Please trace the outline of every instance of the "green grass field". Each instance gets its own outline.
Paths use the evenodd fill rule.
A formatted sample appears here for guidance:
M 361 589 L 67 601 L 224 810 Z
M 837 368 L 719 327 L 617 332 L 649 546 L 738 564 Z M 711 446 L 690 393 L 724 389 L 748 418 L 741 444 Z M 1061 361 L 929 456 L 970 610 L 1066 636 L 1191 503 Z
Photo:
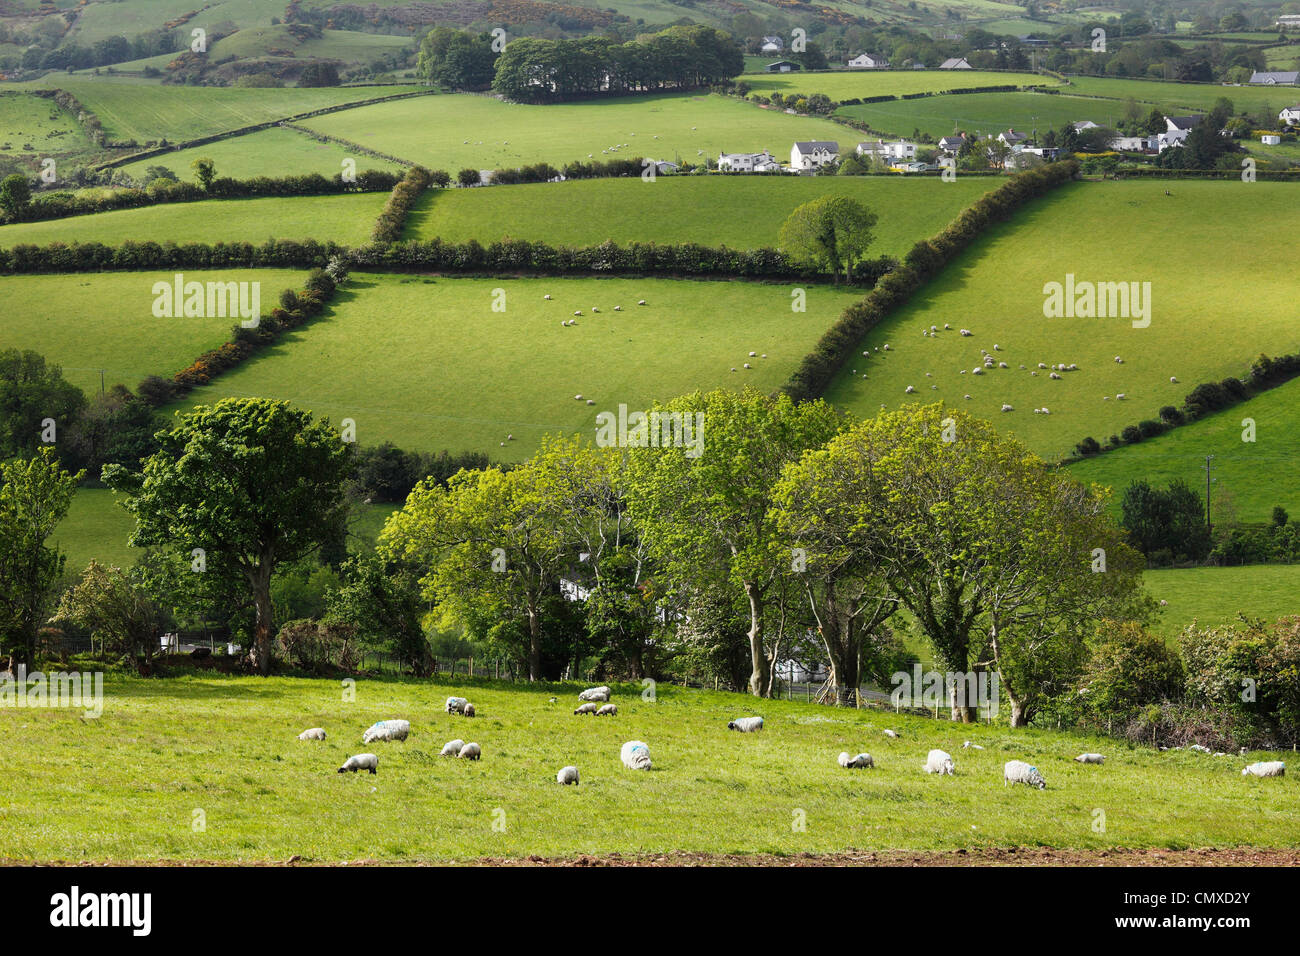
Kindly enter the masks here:
M 540 106 L 505 103 L 489 97 L 464 95 L 422 97 L 354 109 L 307 120 L 302 125 L 401 158 L 454 172 L 463 167 L 494 169 L 544 161 L 559 164 L 575 160 L 644 156 L 649 158 L 695 162 L 707 155 L 715 159 L 720 150 L 755 152 L 767 148 L 788 158 L 794 140 L 850 138 L 851 130 L 824 119 L 790 116 L 718 95 L 677 95 L 630 97 Z M 626 143 L 617 153 L 602 153 L 606 148 Z
M 1241 520 L 1256 522 L 1268 521 L 1272 507 L 1280 504 L 1290 512 L 1300 514 L 1300 487 L 1294 463 L 1300 459 L 1300 436 L 1294 427 L 1300 419 L 1300 381 L 1294 380 L 1246 402 L 1139 444 L 1126 446 L 1070 466 L 1075 477 L 1111 486 L 1118 496 L 1132 481 L 1142 478 L 1160 487 L 1180 477 L 1193 487 L 1203 489 L 1206 455 L 1214 455 L 1212 471 L 1218 493 L 1228 492 Z M 1255 441 L 1242 441 L 1247 417 L 1255 422 Z
M 0 326 L 0 348 L 30 349 L 43 354 L 50 363 L 62 366 L 64 377 L 89 394 L 100 388 L 102 368 L 106 385 L 121 383 L 133 389 L 145 377 L 152 374 L 170 376 L 188 366 L 198 355 L 225 342 L 236 318 L 155 318 L 152 313 L 154 282 L 171 281 L 175 272 L 7 276 L 0 280 L 6 314 Z M 185 270 L 186 281 L 261 281 L 262 312 L 269 313 L 283 288 L 301 288 L 304 273 L 298 271 L 241 269 L 225 272 Z
M 616 241 L 693 242 L 741 249 L 778 246 L 780 226 L 796 206 L 828 193 L 856 198 L 878 214 L 875 240 L 868 255 L 903 255 L 918 239 L 934 234 L 972 202 L 998 184 L 996 179 L 972 177 L 947 184 L 936 178 L 872 177 L 779 177 L 739 176 L 660 176 L 652 184 L 636 179 L 607 179 L 472 189 L 430 190 L 409 217 L 406 237 L 488 242 L 508 236 L 571 245 L 593 245 L 610 238 Z
M 347 245 L 359 245 L 368 240 L 375 220 L 389 194 L 382 192 L 286 198 L 274 197 L 168 204 L 37 222 L 0 226 L 0 249 L 21 243 L 82 242 L 97 241 L 115 245 L 127 239 L 183 242 L 261 242 L 268 238 L 332 240 Z
M 640 686 L 615 688 L 619 714 L 606 720 L 572 716 L 578 685 L 511 685 L 478 679 L 360 680 L 354 702 L 343 703 L 337 680 L 235 678 L 204 673 L 156 681 L 108 675 L 102 717 L 84 720 L 82 710 L 5 708 L 0 714 L 8 754 L 25 772 L 0 777 L 0 802 L 6 809 L 5 857 L 27 861 L 183 860 L 340 862 L 362 859 L 407 863 L 503 856 L 684 852 L 792 854 L 860 849 L 933 849 L 1041 846 L 1077 848 L 1234 846 L 1291 847 L 1300 843 L 1293 778 L 1243 779 L 1243 759 L 1132 748 L 1117 742 L 1055 732 L 954 725 L 945 721 L 660 686 L 655 701 L 642 701 Z M 1047 790 L 1002 786 L 1002 764 L 1012 758 L 1031 760 L 1046 776 Z M 375 719 L 409 718 L 412 735 L 404 742 L 362 744 L 362 733 Z M 627 771 L 617 757 L 623 741 L 646 741 L 654 769 Z M 931 746 L 956 754 L 956 776 L 932 777 L 920 769 Z M 483 755 L 478 763 L 437 756 L 443 742 L 458 737 L 480 743 Z M 366 750 L 379 756 L 378 775 L 335 773 L 346 757 Z M 835 763 L 841 750 L 872 752 L 877 768 L 849 773 Z M 470 697 L 479 711 L 473 720 L 446 715 L 441 704 L 449 693 Z M 729 732 L 726 721 L 758 711 L 766 726 L 756 735 Z M 568 763 L 580 768 L 580 786 L 560 787 L 554 773 Z M 1105 766 L 1076 765 L 1071 758 L 1084 750 L 1106 753 Z M 299 742 L 299 731 L 324 726 L 326 742 Z M 1105 832 L 1094 832 L 1095 807 L 1105 810 Z M 962 751 L 964 738 L 982 744 L 984 751 Z M 898 728 L 900 740 L 882 736 L 885 727 Z
M 172 170 L 181 180 L 194 180 L 193 161 L 200 157 L 212 159 L 220 175 L 241 178 L 259 176 L 282 177 L 288 175 L 318 173 L 330 177 L 340 172 L 345 158 L 354 159 L 357 170 L 373 169 L 400 170 L 397 164 L 353 150 L 338 144 L 319 141 L 302 132 L 278 127 L 242 136 L 234 137 L 190 149 L 171 152 L 124 165 L 122 170 L 141 180 L 150 166 L 160 165 Z
M 1225 97 L 1232 101 L 1237 111 L 1256 111 L 1267 105 L 1274 115 L 1285 106 L 1295 102 L 1297 95 L 1296 88 L 1236 86 L 1226 86 L 1214 84 L 1198 84 L 1088 76 L 1070 76 L 1069 91 L 1082 95 L 1124 100 L 1132 98 L 1141 103 L 1157 105 L 1172 113 L 1182 111 L 1208 111 L 1220 97 Z
M 83 151 L 91 148 L 90 142 L 74 119 L 55 104 L 53 100 L 26 93 L 3 91 L 0 95 L 0 157 L 47 156 Z
M 620 402 L 635 410 L 695 389 L 749 385 L 766 392 L 778 387 L 819 336 L 862 291 L 808 286 L 806 313 L 792 312 L 791 286 L 750 283 L 604 279 L 440 279 L 356 274 L 333 302 L 330 314 L 290 334 L 270 350 L 191 394 L 191 405 L 227 396 L 261 396 L 289 400 L 337 423 L 346 416 L 355 420 L 360 445 L 389 441 L 412 450 L 481 450 L 502 461 L 525 459 L 545 433 L 594 433 L 597 412 L 618 410 Z M 492 312 L 493 289 L 505 289 L 506 312 Z M 575 326 L 561 327 L 576 309 L 585 312 Z M 750 350 L 769 355 L 749 358 Z
M 184 24 L 184 36 L 188 40 L 189 30 L 196 26 L 208 26 L 228 22 L 242 27 L 259 23 L 268 24 L 275 13 L 257 0 L 222 0 L 209 4 L 197 4 L 190 0 L 125 0 L 125 2 L 90 2 L 79 12 L 74 29 L 69 31 L 68 38 L 82 46 L 91 46 L 94 42 L 116 35 L 130 36 L 160 28 L 165 22 L 202 8 L 201 15 Z
M 1169 602 L 1161 610 L 1156 630 L 1169 636 L 1175 635 L 1194 620 L 1206 626 L 1235 621 L 1239 613 L 1271 623 L 1280 617 L 1300 614 L 1300 565 L 1253 565 L 1241 567 L 1209 567 L 1149 570 L 1144 573 L 1145 590 L 1155 599 Z
M 828 390 L 827 399 L 862 416 L 913 401 L 944 401 L 989 419 L 1051 461 L 1063 457 L 1086 435 L 1103 441 L 1129 424 L 1155 417 L 1163 405 L 1178 405 L 1196 384 L 1245 373 L 1257 355 L 1293 352 L 1298 346 L 1289 275 L 1300 241 L 1280 232 L 1273 243 L 1259 243 L 1255 227 L 1295 200 L 1289 183 L 1190 182 L 1127 182 L 1069 184 L 1018 212 L 1011 222 L 991 229 L 861 344 L 872 357 L 855 356 Z M 1149 328 L 1134 328 L 1126 318 L 1044 318 L 1044 284 L 1065 281 L 1068 273 L 1081 282 L 1150 282 L 1153 307 Z M 981 363 L 981 348 L 1010 365 L 976 376 L 970 372 Z M 1038 363 L 1079 365 L 1054 382 Z M 953 329 L 923 338 L 922 331 L 948 322 Z M 1003 403 L 1014 405 L 1014 412 L 1001 413 Z M 960 337 L 959 328 L 971 329 L 972 337 Z M 1050 415 L 1032 414 L 1041 405 Z
M 775 91 L 785 95 L 822 93 L 837 101 L 850 98 L 940 91 L 976 87 L 1010 85 L 1022 86 L 1031 85 L 1056 86 L 1059 82 L 1054 77 L 1030 73 L 990 72 L 971 70 L 852 70 L 812 73 L 773 74 L 745 78 L 754 93 L 769 95 Z
M 1012 128 L 1033 135 L 1035 128 L 1040 136 L 1049 129 L 1058 129 L 1067 123 L 1089 120 L 1105 126 L 1113 126 L 1125 115 L 1122 102 L 1075 96 L 1035 93 L 983 93 L 933 97 L 844 107 L 838 113 L 868 124 L 871 128 L 901 136 L 910 136 L 916 128 L 936 139 L 963 130 L 977 134 L 990 135 Z
M 67 89 L 87 108 L 96 113 L 111 140 L 133 140 L 142 144 L 163 139 L 176 142 L 279 119 L 328 106 L 370 99 L 394 93 L 410 92 L 411 86 L 261 89 L 165 86 L 142 80 L 75 77 L 57 75 L 40 80 L 40 86 Z

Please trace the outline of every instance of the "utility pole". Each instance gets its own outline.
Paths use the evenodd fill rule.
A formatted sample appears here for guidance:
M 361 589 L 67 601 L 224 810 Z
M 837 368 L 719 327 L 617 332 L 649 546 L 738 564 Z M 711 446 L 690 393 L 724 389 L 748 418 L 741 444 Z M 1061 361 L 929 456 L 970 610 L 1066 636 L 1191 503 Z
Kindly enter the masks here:
M 1207 533 L 1211 532 L 1211 513 L 1210 509 L 1211 487 L 1211 464 L 1215 456 L 1206 454 L 1205 459 L 1206 485 L 1206 521 Z

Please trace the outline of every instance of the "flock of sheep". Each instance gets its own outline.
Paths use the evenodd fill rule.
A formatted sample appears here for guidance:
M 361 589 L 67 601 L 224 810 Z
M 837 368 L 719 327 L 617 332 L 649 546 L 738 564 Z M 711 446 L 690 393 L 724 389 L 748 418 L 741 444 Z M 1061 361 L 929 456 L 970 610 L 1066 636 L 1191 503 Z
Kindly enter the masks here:
M 578 696 L 579 704 L 573 715 L 617 716 L 618 706 L 610 702 L 611 688 L 603 685 L 582 691 Z M 1003 785 L 1022 784 L 1041 790 L 1047 787 L 1044 775 L 1037 767 L 1017 758 L 1003 764 Z M 401 718 L 375 722 L 363 735 L 363 743 L 406 740 L 410 732 L 410 722 Z M 640 740 L 625 742 L 620 751 L 620 760 L 627 769 L 650 770 L 652 766 L 649 746 Z M 955 775 L 955 761 L 951 755 L 940 749 L 931 749 L 921 769 L 928 774 L 951 776 Z M 482 757 L 481 745 L 458 738 L 447 742 L 440 751 L 440 756 L 476 760 Z M 378 758 L 373 752 L 350 756 L 339 769 L 338 773 L 366 771 L 377 774 Z M 1285 776 L 1284 761 L 1253 762 L 1242 770 L 1242 775 L 1265 778 Z M 846 751 L 838 754 L 837 765 L 847 769 L 871 769 L 875 767 L 873 755 L 863 752 L 852 756 Z M 729 720 L 728 729 L 743 733 L 754 733 L 763 730 L 764 720 L 759 715 Z M 475 717 L 475 706 L 462 696 L 447 697 L 445 707 L 447 714 Z M 579 769 L 569 764 L 555 774 L 559 785 L 579 784 Z M 1104 754 L 1083 753 L 1073 758 L 1076 763 L 1101 766 L 1105 761 Z M 322 728 L 310 728 L 297 736 L 300 741 L 324 741 L 327 735 Z M 902 736 L 892 729 L 884 729 L 882 734 L 894 740 Z M 965 740 L 962 749 L 983 750 L 982 746 Z M 1209 748 L 1192 744 L 1190 751 L 1210 753 Z M 559 699 L 552 697 L 549 702 L 556 703 Z
M 1018 369 L 1029 371 L 1031 376 L 1037 377 L 1040 371 L 1048 371 L 1051 380 L 1062 380 L 1064 372 L 1079 371 L 1077 363 L 1053 363 L 1038 362 L 1036 369 L 1028 369 L 1025 364 L 1020 364 Z M 987 370 L 1011 368 L 1007 361 L 995 359 L 989 351 L 981 349 L 981 362 L 969 370 L 971 375 L 980 376 Z M 922 330 L 923 337 L 937 337 L 941 331 L 937 325 L 931 325 L 928 330 Z M 1051 415 L 1050 409 L 1045 406 L 1033 408 L 1034 414 Z M 1014 406 L 1005 402 L 1001 404 L 1001 412 L 1014 412 Z M 874 348 L 876 352 L 888 352 L 892 350 L 890 344 L 886 343 L 882 346 Z M 918 391 L 914 385 L 906 385 L 904 391 L 908 396 Z M 959 329 L 960 336 L 969 337 L 973 335 L 970 329 Z M 1128 400 L 1126 393 L 1116 393 L 1114 399 L 1120 401 Z M 1116 355 L 1113 360 L 1117 364 L 1123 364 L 1122 356 Z M 995 342 L 993 352 L 1002 352 L 1001 346 Z M 1177 376 L 1170 376 L 1171 384 L 1179 384 Z M 871 357 L 871 350 L 863 350 L 862 357 Z M 941 330 L 951 330 L 950 324 L 945 323 Z M 938 384 L 930 384 L 930 390 L 938 390 Z M 1102 395 L 1102 401 L 1109 401 L 1112 396 Z M 964 400 L 972 400 L 971 394 L 964 394 Z M 967 369 L 960 369 L 959 374 L 967 374 Z M 858 375 L 858 370 L 854 367 L 851 374 Z M 932 378 L 932 373 L 926 372 L 926 378 Z M 867 373 L 862 373 L 862 378 L 868 378 Z

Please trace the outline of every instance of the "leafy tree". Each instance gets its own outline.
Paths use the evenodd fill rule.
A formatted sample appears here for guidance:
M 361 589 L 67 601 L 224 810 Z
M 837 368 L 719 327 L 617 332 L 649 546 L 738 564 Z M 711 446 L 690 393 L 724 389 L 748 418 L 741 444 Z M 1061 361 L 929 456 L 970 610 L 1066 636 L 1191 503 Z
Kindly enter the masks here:
M 274 623 L 271 587 L 277 568 L 300 560 L 340 535 L 348 509 L 341 489 L 351 466 L 350 450 L 330 424 L 286 403 L 263 399 L 224 399 L 212 406 L 202 406 L 185 416 L 174 429 L 160 436 L 161 449 L 144 461 L 138 473 L 118 464 L 105 467 L 102 478 L 110 487 L 127 495 L 125 508 L 136 517 L 136 528 L 130 539 L 134 546 L 163 545 L 186 553 L 200 548 L 242 575 L 255 610 L 252 659 L 262 674 L 269 674 Z
M 1091 642 L 1090 655 L 1079 684 L 1079 693 L 1085 709 L 1099 725 L 1114 720 L 1127 721 L 1147 706 L 1179 697 L 1183 681 L 1183 670 L 1176 651 L 1172 650 L 1161 637 L 1149 634 L 1136 622 L 1119 623 L 1107 621 L 1099 625 L 1097 634 Z
M 770 659 L 764 638 L 764 611 L 770 592 L 792 565 L 788 547 L 783 550 L 772 511 L 774 489 L 782 468 L 828 440 L 843 426 L 839 415 L 821 401 L 796 404 L 784 395 L 771 399 L 749 388 L 740 394 L 724 390 L 686 395 L 652 410 L 697 417 L 705 423 L 697 456 L 684 447 L 630 447 L 625 481 L 630 512 L 652 555 L 671 578 L 690 589 L 712 585 L 723 573 L 732 587 L 740 590 L 749 606 L 750 692 L 758 696 L 770 694 Z
M 489 89 L 494 78 L 497 55 L 491 48 L 491 37 L 487 34 L 475 35 L 443 25 L 428 32 L 420 42 L 416 75 L 451 89 L 478 91 Z
M 30 202 L 31 194 L 29 182 L 23 174 L 13 173 L 0 180 L 0 208 L 12 216 L 24 207 Z
M 42 444 L 43 423 L 47 418 L 55 421 L 57 438 L 60 430 L 71 429 L 87 403 L 81 391 L 64 379 L 59 366 L 47 365 L 45 358 L 34 351 L 0 350 L 0 458 L 34 454 Z
M 308 64 L 299 75 L 298 86 L 303 87 L 332 87 L 339 86 L 341 82 L 336 64 L 328 62 L 314 62 Z
M 421 605 L 417 585 L 407 570 L 388 565 L 371 555 L 358 555 L 346 562 L 341 569 L 342 584 L 328 596 L 328 610 L 324 620 L 327 625 L 348 628 L 362 640 L 396 657 L 418 677 L 431 674 L 433 661 L 428 641 L 420 624 Z
M 479 185 L 481 181 L 481 175 L 479 170 L 471 168 L 462 168 L 457 175 L 457 180 L 460 186 L 467 187 Z
M 197 183 L 206 191 L 210 189 L 212 183 L 216 176 L 216 169 L 215 164 L 212 160 L 205 157 L 195 159 L 190 166 L 195 172 Z
M 65 558 L 56 547 L 48 547 L 45 542 L 68 513 L 77 484 L 85 473 L 70 474 L 60 466 L 52 448 L 46 446 L 34 458 L 0 461 L 0 628 L 1 650 L 29 663 L 35 662 L 38 629 L 45 620 L 51 591 L 63 572 Z
M 106 567 L 92 560 L 78 583 L 63 593 L 54 621 L 70 623 L 90 631 L 102 640 L 107 648 L 140 661 L 141 670 L 147 673 L 150 659 L 159 647 L 159 640 L 167 621 L 166 613 L 133 575 L 115 566 Z
M 1165 489 L 1155 489 L 1145 480 L 1134 481 L 1127 487 L 1121 500 L 1121 526 L 1126 530 L 1133 545 L 1149 558 L 1158 552 L 1167 551 L 1176 559 L 1201 560 L 1209 553 L 1212 544 L 1210 533 L 1205 524 L 1205 507 L 1202 497 L 1181 479 L 1176 479 Z
M 809 262 L 829 270 L 837 283 L 842 267 L 846 279 L 850 279 L 853 265 L 863 258 L 874 237 L 873 231 L 877 216 L 856 200 L 847 197 L 828 195 L 811 201 L 796 208 L 780 228 L 780 246 L 796 260 Z

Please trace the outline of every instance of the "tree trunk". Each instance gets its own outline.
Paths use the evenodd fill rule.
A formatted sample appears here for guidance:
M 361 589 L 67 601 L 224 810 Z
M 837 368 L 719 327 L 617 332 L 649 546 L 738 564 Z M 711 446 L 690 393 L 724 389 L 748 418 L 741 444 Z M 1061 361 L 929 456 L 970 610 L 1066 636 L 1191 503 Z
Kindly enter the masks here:
M 534 602 L 530 602 L 528 607 L 529 629 L 529 681 L 537 681 L 542 679 L 541 668 L 541 638 L 540 617 L 538 609 Z
M 751 627 L 748 633 L 751 652 L 751 661 L 750 692 L 755 696 L 765 696 L 770 694 L 768 661 L 764 652 L 762 625 L 763 604 L 758 588 L 751 582 L 747 582 L 744 587 L 749 600 L 751 612 Z
M 260 675 L 265 676 L 270 674 L 272 656 L 271 647 L 273 623 L 273 610 L 270 589 L 270 570 L 268 565 L 264 564 L 249 574 L 252 587 L 256 613 L 256 619 L 252 655 L 252 660 Z

